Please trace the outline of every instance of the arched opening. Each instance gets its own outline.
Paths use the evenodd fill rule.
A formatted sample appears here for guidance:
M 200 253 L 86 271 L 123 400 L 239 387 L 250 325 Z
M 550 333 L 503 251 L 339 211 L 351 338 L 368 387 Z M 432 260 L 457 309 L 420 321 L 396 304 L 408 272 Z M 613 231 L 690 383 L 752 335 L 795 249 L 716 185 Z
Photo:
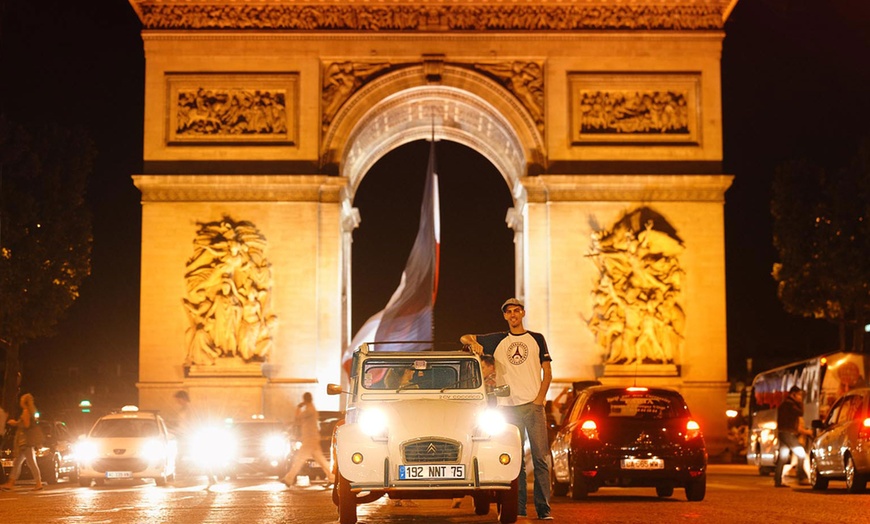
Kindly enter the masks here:
M 468 332 L 488 332 L 505 327 L 497 308 L 503 300 L 514 293 L 514 258 L 513 233 L 504 223 L 507 211 L 513 204 L 510 193 L 495 166 L 474 150 L 458 143 L 444 140 L 436 144 L 437 171 L 439 175 L 441 211 L 441 240 L 440 283 L 435 308 L 435 340 L 439 347 L 456 345 L 461 334 Z M 427 141 L 419 140 L 401 146 L 384 155 L 366 174 L 356 191 L 353 206 L 360 212 L 360 225 L 353 233 L 351 331 L 352 336 L 370 316 L 383 308 L 398 284 L 417 231 L 429 149 Z
M 526 211 L 526 193 L 519 179 L 540 162 L 543 141 L 534 123 L 506 90 L 484 77 L 446 66 L 439 84 L 429 86 L 421 68 L 413 67 L 387 75 L 362 88 L 341 108 L 326 134 L 323 149 L 324 163 L 336 161 L 339 173 L 349 181 L 342 199 L 343 240 L 342 245 L 343 277 L 342 289 L 343 321 L 342 347 L 347 348 L 353 335 L 351 312 L 354 301 L 352 290 L 352 252 L 353 232 L 362 219 L 354 205 L 355 195 L 363 179 L 380 159 L 392 151 L 414 141 L 430 139 L 461 144 L 486 159 L 503 181 L 512 205 L 502 217 L 507 223 L 505 231 L 513 235 L 514 285 L 506 294 L 524 296 L 525 289 L 526 249 L 523 232 L 524 215 Z M 442 203 L 442 214 L 459 213 L 463 211 L 446 208 Z M 396 287 L 394 282 L 383 291 L 389 296 Z M 421 154 L 420 159 L 424 174 L 427 154 Z M 420 205 L 412 223 L 415 231 Z M 361 319 L 354 317 L 353 324 L 365 321 L 366 317 Z M 401 275 L 402 259 L 395 278 Z M 408 257 L 406 248 L 400 257 Z M 436 336 L 440 337 L 439 329 L 436 324 Z M 380 300 L 382 308 L 387 300 Z

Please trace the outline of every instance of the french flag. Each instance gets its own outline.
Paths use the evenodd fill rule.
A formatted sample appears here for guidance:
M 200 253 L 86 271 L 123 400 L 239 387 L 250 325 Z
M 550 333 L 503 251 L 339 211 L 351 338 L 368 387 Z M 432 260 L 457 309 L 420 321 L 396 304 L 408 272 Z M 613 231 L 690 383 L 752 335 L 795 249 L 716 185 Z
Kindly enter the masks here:
M 364 342 L 389 342 L 434 341 L 434 306 L 437 294 L 439 274 L 440 246 L 440 203 L 435 158 L 435 140 L 431 141 L 418 231 L 399 284 L 384 309 L 369 318 L 352 339 L 351 346 L 344 351 L 342 366 L 348 373 L 353 352 Z M 431 344 L 402 343 L 375 345 L 374 350 L 411 351 L 432 348 Z

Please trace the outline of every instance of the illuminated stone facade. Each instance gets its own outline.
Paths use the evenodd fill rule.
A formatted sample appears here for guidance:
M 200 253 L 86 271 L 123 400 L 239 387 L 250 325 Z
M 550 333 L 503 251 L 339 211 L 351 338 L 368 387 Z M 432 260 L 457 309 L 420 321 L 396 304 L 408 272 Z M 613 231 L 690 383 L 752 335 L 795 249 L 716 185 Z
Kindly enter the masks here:
M 187 388 L 195 402 L 228 416 L 289 416 L 304 390 L 312 391 L 320 408 L 339 407 L 324 395 L 325 383 L 340 381 L 340 353 L 350 340 L 350 239 L 360 217 L 352 205 L 354 193 L 368 170 L 386 153 L 402 144 L 431 137 L 459 142 L 487 157 L 502 175 L 515 200 L 506 223 L 515 232 L 516 294 L 527 302 L 527 327 L 546 333 L 555 359 L 553 397 L 573 380 L 596 378 L 609 383 L 631 382 L 638 372 L 645 382 L 680 388 L 704 425 L 713 453 L 725 444 L 726 341 L 723 203 L 731 177 L 721 173 L 722 149 L 720 60 L 723 26 L 735 0 L 535 0 L 523 3 L 485 0 L 304 1 L 300 0 L 129 0 L 142 21 L 146 62 L 144 170 L 134 178 L 143 202 L 139 403 L 173 413 L 172 392 Z M 258 272 L 222 277 L 226 252 L 211 261 L 210 281 L 190 280 L 191 260 L 202 251 L 201 228 L 224 220 L 254 228 Z M 627 266 L 639 271 L 624 293 L 611 292 Z M 255 294 L 232 293 L 240 277 Z M 222 309 L 225 322 L 218 329 L 212 310 Z M 256 341 L 240 350 L 239 337 Z

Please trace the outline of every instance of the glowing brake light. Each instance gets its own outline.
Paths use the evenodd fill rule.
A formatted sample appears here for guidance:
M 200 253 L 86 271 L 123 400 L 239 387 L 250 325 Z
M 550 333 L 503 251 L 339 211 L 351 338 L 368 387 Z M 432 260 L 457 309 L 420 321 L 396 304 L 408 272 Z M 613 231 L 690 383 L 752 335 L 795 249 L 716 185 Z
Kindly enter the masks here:
M 584 420 L 580 426 L 582 433 L 589 439 L 598 439 L 599 437 L 597 425 L 593 420 Z
M 632 386 L 625 389 L 629 392 L 644 392 L 648 391 L 648 388 L 644 387 L 642 387 Z
M 862 426 L 859 431 L 859 437 L 866 439 L 870 439 L 870 418 L 864 418 Z
M 697 438 L 701 436 L 700 426 L 697 422 L 693 420 L 689 420 L 686 425 L 686 432 L 685 434 L 686 440 L 691 440 Z

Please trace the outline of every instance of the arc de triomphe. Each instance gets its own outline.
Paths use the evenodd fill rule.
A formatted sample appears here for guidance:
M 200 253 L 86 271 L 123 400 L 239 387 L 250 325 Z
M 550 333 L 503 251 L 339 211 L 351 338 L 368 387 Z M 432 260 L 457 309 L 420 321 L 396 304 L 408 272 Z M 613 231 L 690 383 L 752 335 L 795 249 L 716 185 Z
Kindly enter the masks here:
M 516 295 L 527 301 L 527 327 L 546 334 L 556 363 L 553 396 L 572 380 L 596 378 L 606 383 L 646 382 L 679 388 L 702 423 L 712 454 L 725 447 L 726 339 L 723 204 L 732 177 L 722 173 L 720 58 L 724 23 L 737 0 L 497 0 L 129 0 L 142 22 L 146 67 L 143 173 L 132 177 L 142 196 L 142 241 L 139 392 L 141 406 L 173 413 L 172 393 L 188 389 L 194 402 L 222 416 L 287 416 L 305 390 L 313 391 L 322 410 L 330 407 L 324 384 L 339 381 L 341 351 L 350 342 L 350 240 L 360 217 L 351 203 L 362 178 L 385 153 L 406 143 L 431 137 L 465 144 L 487 158 L 501 174 L 514 199 L 506 220 L 515 237 Z

